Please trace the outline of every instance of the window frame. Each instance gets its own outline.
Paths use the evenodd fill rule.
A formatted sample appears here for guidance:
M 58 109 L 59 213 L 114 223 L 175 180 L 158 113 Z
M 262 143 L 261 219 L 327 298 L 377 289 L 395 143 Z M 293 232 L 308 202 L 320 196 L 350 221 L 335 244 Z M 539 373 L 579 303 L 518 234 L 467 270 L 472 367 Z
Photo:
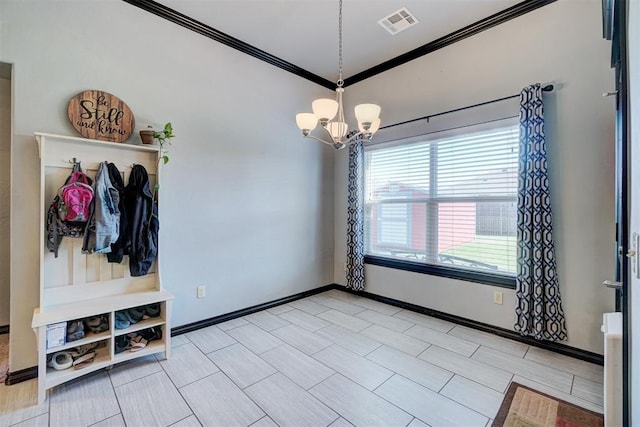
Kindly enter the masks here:
M 365 250 L 364 262 L 367 264 L 442 277 L 467 281 L 475 283 L 506 288 L 515 289 L 517 273 L 487 272 L 462 268 L 450 267 L 427 260 L 421 262 L 404 259 L 381 256 L 367 253 L 374 238 L 373 234 L 365 236 L 367 243 Z M 463 202 L 466 198 L 437 197 L 433 193 L 427 200 L 421 201 L 415 200 L 414 203 L 424 202 L 427 213 L 433 211 L 437 212 L 439 204 L 443 202 Z M 472 197 L 474 202 L 517 202 L 517 194 L 511 197 L 493 197 L 484 199 L 480 197 Z M 376 201 L 364 201 L 366 210 L 379 209 L 389 200 L 383 200 Z M 411 143 L 415 138 L 411 137 L 403 144 L 403 137 L 383 144 L 387 146 L 397 146 Z M 436 148 L 437 144 L 431 143 L 431 153 L 429 158 L 430 164 L 437 159 Z M 437 181 L 435 174 L 438 166 L 431 164 L 430 171 L 431 176 L 429 181 Z M 433 232 L 433 224 L 429 225 L 429 220 L 426 228 L 431 228 L 430 232 Z M 432 256 L 438 252 L 433 249 L 429 252 Z M 368 158 L 365 154 L 365 169 L 369 168 L 366 162 Z M 412 203 L 408 202 L 408 208 L 411 209 Z M 379 144 L 373 144 L 368 147 L 373 147 Z M 437 138 L 429 138 L 426 142 Z M 430 193 L 434 187 L 430 185 Z M 439 230 L 436 225 L 436 232 Z
M 373 255 L 365 255 L 364 260 L 365 264 L 391 268 L 406 271 L 460 280 L 472 282 L 480 284 L 515 289 L 516 285 L 516 277 L 495 273 L 485 273 L 478 271 L 466 270 L 438 265 L 381 257 Z

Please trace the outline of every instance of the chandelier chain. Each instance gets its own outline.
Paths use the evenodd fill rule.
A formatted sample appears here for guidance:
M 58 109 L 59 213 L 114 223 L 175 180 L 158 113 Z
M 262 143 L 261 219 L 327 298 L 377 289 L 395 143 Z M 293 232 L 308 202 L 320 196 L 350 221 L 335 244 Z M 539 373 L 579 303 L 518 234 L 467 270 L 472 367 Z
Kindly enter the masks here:
M 344 83 L 343 78 L 343 63 L 342 40 L 342 11 L 343 1 L 339 0 L 339 50 L 338 48 L 339 56 L 339 78 L 337 82 L 338 87 L 342 87 Z

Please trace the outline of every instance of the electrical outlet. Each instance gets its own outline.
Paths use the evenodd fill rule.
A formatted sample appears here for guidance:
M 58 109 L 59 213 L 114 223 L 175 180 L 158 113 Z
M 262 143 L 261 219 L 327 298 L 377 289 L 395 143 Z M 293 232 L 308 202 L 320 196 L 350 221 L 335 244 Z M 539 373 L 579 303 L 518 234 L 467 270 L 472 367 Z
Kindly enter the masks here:
M 206 295 L 206 289 L 204 285 L 201 285 L 197 287 L 197 298 L 204 298 Z
M 348 267 L 347 262 L 344 262 L 343 267 L 344 272 L 347 272 L 348 271 Z
M 494 303 L 497 304 L 503 304 L 503 293 L 499 291 L 494 291 L 493 300 Z

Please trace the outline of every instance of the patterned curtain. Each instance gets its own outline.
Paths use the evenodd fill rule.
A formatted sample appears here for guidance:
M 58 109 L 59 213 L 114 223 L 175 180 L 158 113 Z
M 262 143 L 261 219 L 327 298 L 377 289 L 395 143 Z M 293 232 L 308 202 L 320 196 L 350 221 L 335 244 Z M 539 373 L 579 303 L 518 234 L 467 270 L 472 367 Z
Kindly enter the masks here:
M 523 89 L 520 95 L 520 141 L 518 181 L 518 226 L 517 237 L 519 254 L 518 259 L 519 269 L 516 281 L 516 297 L 517 301 L 515 330 L 522 335 L 529 335 L 541 340 L 562 341 L 567 339 L 565 322 L 556 270 L 556 264 L 552 228 L 552 219 L 545 143 L 542 92 L 541 85 L 537 84 Z
M 364 147 L 362 139 L 358 139 L 349 146 L 348 198 L 347 216 L 347 288 L 358 291 L 363 291 L 365 287 L 364 266 Z

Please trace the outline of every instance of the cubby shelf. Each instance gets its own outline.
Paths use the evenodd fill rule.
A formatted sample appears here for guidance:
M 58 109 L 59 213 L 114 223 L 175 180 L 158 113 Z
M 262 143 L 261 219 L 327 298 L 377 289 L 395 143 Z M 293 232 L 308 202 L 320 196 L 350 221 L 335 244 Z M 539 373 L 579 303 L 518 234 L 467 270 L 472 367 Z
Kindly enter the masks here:
M 84 338 L 74 341 L 69 342 L 64 345 L 56 347 L 51 348 L 47 348 L 46 353 L 49 354 L 67 350 L 73 348 L 85 345 L 90 344 L 111 338 L 111 334 L 109 330 L 101 333 L 96 334 L 92 333 L 87 334 Z
M 123 175 L 124 181 L 128 180 L 132 164 L 141 165 L 147 170 L 151 187 L 160 182 L 160 151 L 158 147 L 108 142 L 36 132 L 40 161 L 40 306 L 33 311 L 32 326 L 38 341 L 38 403 L 45 401 L 47 390 L 68 381 L 120 362 L 151 354 L 162 353 L 168 359 L 171 349 L 171 316 L 173 295 L 162 288 L 160 264 L 156 261 L 147 274 L 139 277 L 130 276 L 127 257 L 120 263 L 109 263 L 104 254 L 85 254 L 82 250 L 82 239 L 64 238 L 56 257 L 47 248 L 46 214 L 50 202 L 71 171 L 73 158 L 81 162 L 83 170 L 92 177 L 104 160 L 112 162 Z M 53 348 L 46 348 L 47 326 L 90 318 L 98 315 L 106 315 L 109 319 L 109 330 L 98 334 L 88 332 L 84 338 Z M 47 356 L 54 353 L 105 340 L 106 345 L 97 349 L 94 361 L 81 369 L 70 368 L 60 371 L 47 367 Z M 162 339 L 150 342 L 141 351 L 114 354 L 115 337 L 152 327 L 162 327 Z M 158 302 L 161 308 L 161 316 L 141 321 L 124 329 L 115 329 L 115 312 Z
M 134 352 L 129 351 L 125 351 L 121 353 L 115 354 L 114 359 L 114 363 L 118 363 L 122 362 L 136 358 L 153 354 L 164 352 L 166 344 L 164 337 L 162 340 L 152 341 L 148 343 L 146 347 L 138 351 Z
M 108 349 L 102 348 L 96 350 L 96 357 L 92 363 L 81 369 L 76 369 L 73 367 L 63 370 L 57 370 L 47 367 L 46 370 L 46 387 L 47 389 L 58 385 L 81 376 L 113 364 L 112 358 Z
M 156 326 L 162 325 L 166 322 L 163 318 L 159 317 L 157 318 L 153 318 L 142 320 L 126 328 L 122 329 L 114 329 L 114 336 L 119 336 L 149 328 Z

